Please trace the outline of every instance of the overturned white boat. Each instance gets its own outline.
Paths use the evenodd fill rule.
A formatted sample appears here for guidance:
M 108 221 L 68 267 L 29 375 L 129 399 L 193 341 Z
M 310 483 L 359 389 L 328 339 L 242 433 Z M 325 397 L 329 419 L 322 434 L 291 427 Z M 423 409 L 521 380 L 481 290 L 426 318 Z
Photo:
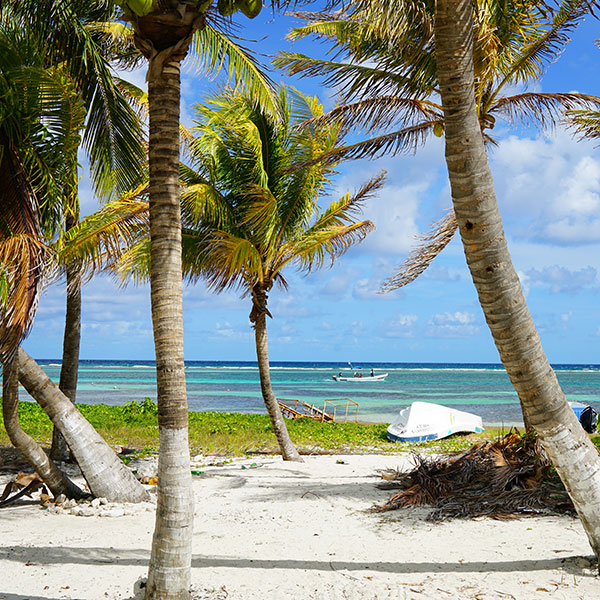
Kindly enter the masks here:
M 483 432 L 484 430 L 481 417 L 470 413 L 427 402 L 413 402 L 410 406 L 400 411 L 398 418 L 387 428 L 387 436 L 391 441 L 416 442 L 439 439 L 461 432 Z

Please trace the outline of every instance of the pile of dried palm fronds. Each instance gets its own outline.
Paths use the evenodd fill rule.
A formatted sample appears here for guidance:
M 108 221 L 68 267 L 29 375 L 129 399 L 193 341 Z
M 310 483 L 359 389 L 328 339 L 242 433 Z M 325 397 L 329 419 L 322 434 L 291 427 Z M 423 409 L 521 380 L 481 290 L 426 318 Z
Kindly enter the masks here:
M 484 516 L 507 518 L 530 514 L 554 514 L 573 513 L 574 509 L 569 497 L 537 438 L 534 434 L 521 435 L 517 432 L 511 432 L 495 441 L 481 441 L 466 451 L 449 457 L 435 458 L 415 455 L 416 468 L 408 473 L 392 472 L 382 472 L 385 481 L 379 486 L 385 489 L 400 488 L 399 492 L 375 510 L 386 511 L 403 507 L 430 506 L 434 509 L 427 518 L 431 520 Z

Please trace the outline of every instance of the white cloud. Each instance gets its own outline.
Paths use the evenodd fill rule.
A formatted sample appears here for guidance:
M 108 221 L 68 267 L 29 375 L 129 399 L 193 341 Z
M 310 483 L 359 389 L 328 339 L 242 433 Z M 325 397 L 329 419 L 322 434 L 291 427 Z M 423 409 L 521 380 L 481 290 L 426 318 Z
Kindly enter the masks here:
M 415 334 L 412 326 L 417 322 L 418 316 L 414 314 L 401 314 L 394 317 L 394 318 L 383 323 L 383 333 L 384 337 L 393 338 L 412 338 Z
M 573 315 L 573 311 L 569 311 L 569 312 L 561 314 L 560 317 L 560 318 L 563 323 L 567 323 L 571 318 Z
M 526 299 L 530 292 L 531 286 L 530 282 L 530 278 L 528 274 L 518 269 L 517 274 L 519 278 L 523 294 Z
M 479 333 L 481 328 L 479 320 L 473 313 L 457 311 L 453 313 L 442 313 L 434 314 L 428 322 L 426 333 L 428 337 L 448 337 L 453 338 L 466 337 L 470 337 Z
M 558 245 L 586 244 L 600 241 L 600 162 L 596 157 L 596 150 L 591 142 L 579 142 L 563 131 L 558 131 L 555 137 L 520 138 L 514 135 L 500 141 L 499 147 L 491 154 L 492 164 L 499 201 L 509 232 L 518 237 Z
M 232 326 L 229 321 L 215 323 L 215 328 L 212 332 L 213 335 L 217 337 L 237 340 L 251 337 L 254 334 L 247 328 L 236 327 Z
M 527 280 L 530 286 L 548 287 L 553 294 L 564 293 L 573 294 L 578 292 L 585 288 L 589 288 L 598 285 L 598 276 L 597 271 L 594 267 L 588 266 L 577 270 L 573 270 L 557 265 L 552 265 L 539 270 L 534 268 L 527 271 Z
M 428 184 L 424 182 L 402 186 L 387 185 L 381 190 L 379 197 L 369 200 L 366 205 L 364 211 L 365 216 L 375 224 L 376 230 L 367 236 L 361 247 L 366 252 L 377 254 L 398 255 L 408 252 L 415 243 L 415 236 L 420 232 L 417 225 L 418 209 L 421 197 L 427 192 Z

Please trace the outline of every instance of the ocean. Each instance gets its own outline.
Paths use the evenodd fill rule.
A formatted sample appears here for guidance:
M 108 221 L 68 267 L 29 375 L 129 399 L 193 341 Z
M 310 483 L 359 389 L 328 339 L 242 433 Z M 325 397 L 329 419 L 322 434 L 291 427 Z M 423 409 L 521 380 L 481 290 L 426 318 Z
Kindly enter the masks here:
M 272 362 L 271 367 L 272 386 L 277 397 L 301 400 L 322 407 L 325 399 L 350 398 L 359 404 L 358 420 L 372 422 L 391 422 L 402 408 L 416 401 L 428 401 L 479 414 L 487 425 L 510 425 L 523 423 L 518 398 L 502 366 L 497 364 L 405 363 L 367 363 L 360 365 L 365 381 L 335 382 L 332 376 L 341 372 L 351 374 L 348 363 L 324 362 Z M 193 411 L 211 411 L 257 413 L 265 412 L 260 390 L 257 363 L 246 362 L 190 361 L 185 363 L 189 408 Z M 77 401 L 88 404 L 121 405 L 131 400 L 141 400 L 147 396 L 156 401 L 155 370 L 152 361 L 81 360 L 80 364 Z M 600 365 L 553 365 L 568 400 L 591 404 L 600 414 Z M 61 361 L 40 359 L 39 363 L 53 381 L 58 382 Z M 384 381 L 367 381 L 372 367 L 375 373 L 389 373 Z M 27 394 L 22 390 L 22 399 L 27 399 Z

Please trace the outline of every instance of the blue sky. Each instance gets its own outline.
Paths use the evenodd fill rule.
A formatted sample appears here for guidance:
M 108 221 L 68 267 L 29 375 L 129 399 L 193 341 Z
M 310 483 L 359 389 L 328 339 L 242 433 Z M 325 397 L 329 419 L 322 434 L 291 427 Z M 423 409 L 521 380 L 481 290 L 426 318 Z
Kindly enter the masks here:
M 498 362 L 498 355 L 482 315 L 459 241 L 455 239 L 422 278 L 401 290 L 385 295 L 376 293 L 382 281 L 391 275 L 415 243 L 414 235 L 427 230 L 451 205 L 441 139 L 435 138 L 415 155 L 345 163 L 334 185 L 340 194 L 355 188 L 383 168 L 389 172 L 385 188 L 365 206 L 364 216 L 374 222 L 378 230 L 340 259 L 335 266 L 304 277 L 288 271 L 289 291 L 272 290 L 269 300 L 274 319 L 269 322 L 270 360 L 299 360 L 430 362 Z M 600 312 L 597 298 L 600 288 L 600 151 L 594 143 L 577 141 L 564 131 L 540 133 L 506 128 L 501 122 L 496 129 L 501 144 L 489 154 L 510 251 L 546 352 L 553 363 L 600 363 Z M 148 359 L 154 358 L 148 286 L 120 288 L 107 278 L 97 278 L 84 287 L 81 358 Z M 199 284 L 184 287 L 185 354 L 187 360 L 255 360 L 253 332 L 249 324 L 250 301 L 234 293 L 214 295 Z M 600 95 L 600 50 L 593 45 L 600 32 L 597 21 L 588 20 L 572 34 L 573 41 L 535 88 L 544 91 L 576 91 Z M 34 326 L 23 347 L 35 358 L 60 358 L 64 323 L 64 285 L 55 282 L 42 296 Z M 294 20 L 265 11 L 252 23 L 240 16 L 240 34 L 257 42 L 247 44 L 265 55 L 284 47 L 315 55 L 324 51 L 323 45 L 311 41 L 291 46 L 283 38 Z M 189 123 L 193 105 L 215 86 L 188 68 L 184 68 L 182 116 Z M 301 91 L 318 95 L 327 107 L 332 107 L 332 93 L 314 80 L 294 80 L 272 72 L 272 79 L 296 85 Z M 83 173 L 81 192 L 84 212 L 90 213 L 98 206 Z M 129 74 L 135 83 L 143 84 L 143 72 Z

